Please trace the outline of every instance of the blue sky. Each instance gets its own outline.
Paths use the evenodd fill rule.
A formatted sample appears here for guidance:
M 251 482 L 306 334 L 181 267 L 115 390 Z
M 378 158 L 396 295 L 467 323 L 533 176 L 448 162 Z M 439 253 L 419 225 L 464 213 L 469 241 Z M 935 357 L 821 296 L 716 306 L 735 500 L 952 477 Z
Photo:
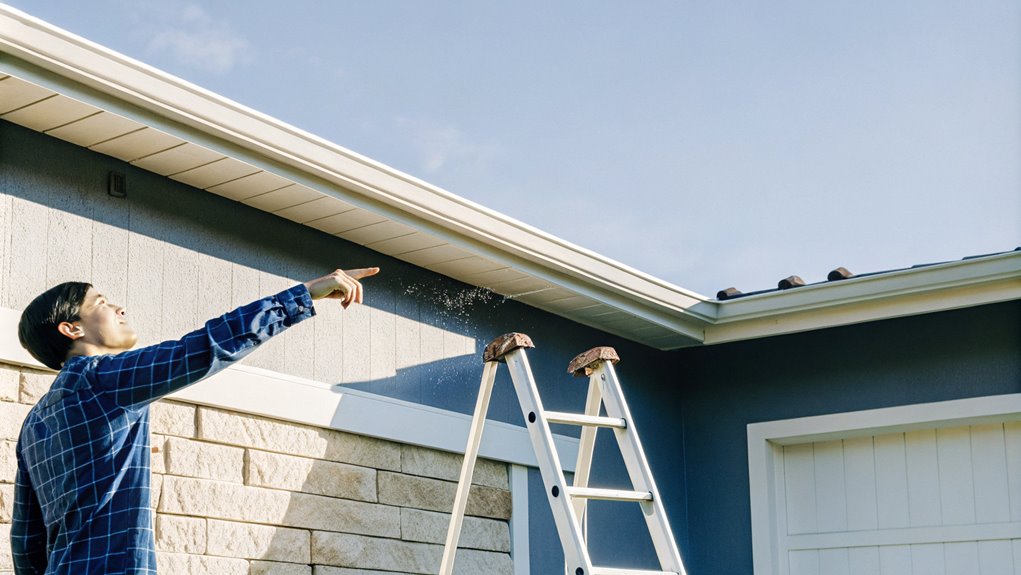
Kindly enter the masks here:
M 860 273 L 1013 249 L 1021 244 L 1021 4 L 1013 0 L 693 2 L 517 1 L 236 2 L 163 0 L 13 1 L 14 7 L 548 232 L 691 290 L 710 295 L 730 285 L 746 291 L 769 288 L 792 273 L 817 282 L 838 265 Z

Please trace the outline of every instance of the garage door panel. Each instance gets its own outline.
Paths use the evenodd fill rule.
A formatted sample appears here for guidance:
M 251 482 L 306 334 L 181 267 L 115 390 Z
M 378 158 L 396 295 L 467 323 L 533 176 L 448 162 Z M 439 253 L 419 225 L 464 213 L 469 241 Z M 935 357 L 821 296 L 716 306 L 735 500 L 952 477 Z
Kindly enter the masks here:
M 787 516 L 788 534 L 813 533 L 817 531 L 816 522 L 817 513 L 815 493 L 814 456 L 814 444 L 804 444 L 785 447 L 784 457 L 785 482 L 787 494 Z
M 880 573 L 880 560 L 878 547 L 859 547 L 848 549 L 848 556 L 851 573 L 872 575 Z
M 817 516 L 816 525 L 819 532 L 842 531 L 847 531 L 847 499 L 845 487 L 845 473 L 843 440 L 816 443 L 814 452 Z
M 819 552 L 815 550 L 807 551 L 791 551 L 789 557 L 790 575 L 821 575 L 819 557 Z
M 942 525 L 942 500 L 940 487 L 939 460 L 936 430 L 929 429 L 905 433 L 905 447 L 909 500 L 909 524 L 916 527 Z
M 1021 522 L 1021 422 L 1009 422 L 1004 425 L 1005 437 L 1005 446 L 1008 480 L 1008 486 L 1010 501 L 1010 512 L 1012 521 Z M 1021 563 L 1021 553 L 1015 552 L 1015 563 Z M 1017 575 L 1021 575 L 1020 570 Z
M 1010 521 L 1010 507 L 1003 502 L 1009 501 L 1009 494 L 1004 425 L 982 425 L 971 427 L 976 523 L 993 523 Z
M 889 434 L 875 437 L 875 448 L 876 452 L 878 523 L 880 529 L 906 527 L 910 525 L 907 472 L 906 467 L 904 434 Z
M 911 551 L 910 546 L 904 545 L 898 545 L 894 546 L 885 546 L 879 548 L 880 565 L 880 575 L 902 575 L 913 572 L 912 562 Z
M 876 474 L 875 455 L 872 436 L 845 440 L 843 445 L 845 479 L 847 503 L 847 529 L 852 531 L 877 529 L 878 525 L 876 490 Z
M 984 541 L 978 543 L 978 550 L 980 571 L 981 575 L 1014 575 L 1015 571 L 1015 559 L 1013 555 L 1012 546 L 1010 541 L 1000 540 L 1002 541 Z
M 942 522 L 945 526 L 975 523 L 974 488 L 969 428 L 937 429 L 938 456 L 939 460 L 939 474 L 942 508 Z
M 820 572 L 830 575 L 857 575 L 857 572 L 852 571 L 851 568 L 848 549 L 827 549 L 819 551 L 819 558 Z
M 911 551 L 912 575 L 943 575 L 945 570 L 944 567 L 944 552 L 942 544 L 919 544 L 911 546 Z
M 949 543 L 944 546 L 944 552 L 946 575 L 978 575 L 980 572 L 978 546 L 976 542 L 960 542 L 958 543 Z

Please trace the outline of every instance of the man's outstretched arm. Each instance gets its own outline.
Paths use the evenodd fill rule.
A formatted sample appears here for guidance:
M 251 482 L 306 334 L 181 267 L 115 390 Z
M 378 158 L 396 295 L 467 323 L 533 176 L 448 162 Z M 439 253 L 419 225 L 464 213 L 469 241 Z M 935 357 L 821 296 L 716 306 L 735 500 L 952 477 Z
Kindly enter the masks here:
M 169 341 L 140 349 L 100 358 L 92 374 L 97 391 L 113 393 L 117 404 L 126 407 L 146 404 L 198 381 L 241 359 L 265 341 L 296 323 L 315 315 L 312 301 L 325 298 L 339 299 L 343 308 L 362 301 L 364 291 L 359 280 L 377 274 L 378 267 L 346 271 L 340 270 L 246 305 L 207 322 L 205 326 L 175 341 Z

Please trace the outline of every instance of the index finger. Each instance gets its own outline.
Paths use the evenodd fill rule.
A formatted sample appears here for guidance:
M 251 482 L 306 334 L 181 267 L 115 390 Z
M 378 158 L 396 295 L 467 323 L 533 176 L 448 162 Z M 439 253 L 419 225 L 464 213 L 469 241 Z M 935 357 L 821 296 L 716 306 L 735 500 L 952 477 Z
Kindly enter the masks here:
M 350 270 L 344 270 L 344 273 L 351 278 L 356 280 L 375 275 L 381 270 L 377 267 L 371 267 L 369 268 L 362 268 Z

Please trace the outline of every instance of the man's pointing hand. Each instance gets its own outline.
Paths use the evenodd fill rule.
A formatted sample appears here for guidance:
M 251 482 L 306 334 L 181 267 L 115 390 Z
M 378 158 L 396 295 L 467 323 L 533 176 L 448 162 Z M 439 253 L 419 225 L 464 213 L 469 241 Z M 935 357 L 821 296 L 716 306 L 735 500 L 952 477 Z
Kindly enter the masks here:
M 337 270 L 323 277 L 308 281 L 304 284 L 308 290 L 313 300 L 328 298 L 341 300 L 342 307 L 345 309 L 353 303 L 363 303 L 363 288 L 359 280 L 375 275 L 380 271 L 378 267 L 348 270 Z

